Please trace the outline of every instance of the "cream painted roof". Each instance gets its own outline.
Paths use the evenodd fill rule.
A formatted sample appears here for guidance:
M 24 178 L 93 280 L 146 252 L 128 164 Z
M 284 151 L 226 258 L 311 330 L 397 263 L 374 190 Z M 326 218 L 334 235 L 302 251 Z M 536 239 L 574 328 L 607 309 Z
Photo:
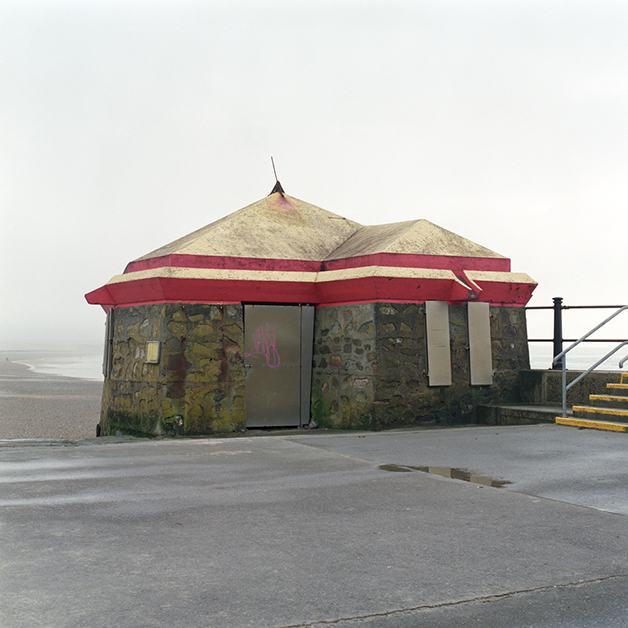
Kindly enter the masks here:
M 496 282 L 507 283 L 530 284 L 537 284 L 530 276 L 525 273 L 490 271 L 464 271 L 467 278 L 475 282 Z
M 426 220 L 422 219 L 411 221 L 371 226 L 363 226 L 353 234 L 341 245 L 328 256 L 327 260 L 333 260 L 380 253 L 391 253 L 423 255 L 498 258 L 505 259 L 505 257 Z
M 313 283 L 321 283 L 373 277 L 452 280 L 463 285 L 450 270 L 394 267 L 366 266 L 364 267 L 318 272 L 269 271 L 234 269 L 218 269 L 170 267 L 162 267 L 116 275 L 107 282 L 108 286 L 131 281 L 140 281 L 158 278 L 164 278 L 233 281 L 267 281 Z M 483 273 L 479 279 L 497 281 L 494 277 L 484 277 L 490 275 L 509 275 L 509 273 Z
M 177 240 L 141 257 L 137 261 L 173 254 L 315 261 L 334 260 L 383 253 L 507 259 L 499 254 L 423 219 L 382 225 L 365 226 L 303 201 L 277 192 Z
M 322 260 L 360 228 L 360 224 L 290 196 L 274 193 L 265 198 L 158 249 L 140 258 L 136 261 L 172 254 L 243 257 L 263 259 Z

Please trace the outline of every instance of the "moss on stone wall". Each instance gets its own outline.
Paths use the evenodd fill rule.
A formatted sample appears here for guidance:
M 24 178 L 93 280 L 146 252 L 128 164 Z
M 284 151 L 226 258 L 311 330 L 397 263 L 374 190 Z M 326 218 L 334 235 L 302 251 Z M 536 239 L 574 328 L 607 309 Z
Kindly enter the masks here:
M 113 365 L 110 377 L 105 380 L 101 419 L 102 433 L 126 433 L 152 435 L 192 435 L 235 431 L 244 427 L 243 311 L 240 305 L 162 304 L 114 309 Z M 146 363 L 146 344 L 148 340 L 160 341 L 160 359 L 158 364 Z

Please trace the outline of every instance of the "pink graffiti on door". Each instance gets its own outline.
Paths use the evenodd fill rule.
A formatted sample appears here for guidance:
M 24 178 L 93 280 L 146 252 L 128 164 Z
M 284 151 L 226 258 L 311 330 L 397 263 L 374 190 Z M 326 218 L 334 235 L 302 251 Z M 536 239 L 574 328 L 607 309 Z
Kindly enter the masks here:
M 267 365 L 271 368 L 278 368 L 280 365 L 280 357 L 276 347 L 276 335 L 277 325 L 273 326 L 267 322 L 264 328 L 260 327 L 252 334 L 253 348 L 250 353 L 245 353 L 245 357 L 257 357 L 261 355 L 265 357 Z

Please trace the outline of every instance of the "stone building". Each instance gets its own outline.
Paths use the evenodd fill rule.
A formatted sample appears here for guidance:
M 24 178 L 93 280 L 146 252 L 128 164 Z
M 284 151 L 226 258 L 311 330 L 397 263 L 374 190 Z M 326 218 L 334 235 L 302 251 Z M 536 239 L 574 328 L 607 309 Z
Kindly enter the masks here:
M 88 303 L 101 305 L 107 314 L 101 433 L 193 435 L 235 431 L 250 427 L 319 425 L 337 428 L 385 429 L 390 427 L 463 424 L 475 421 L 475 405 L 488 400 L 510 400 L 516 392 L 518 371 L 530 368 L 524 307 L 536 284 L 527 274 L 512 272 L 507 258 L 423 219 L 367 227 L 284 194 L 279 183 L 269 196 L 134 261 L 102 287 L 86 295 Z

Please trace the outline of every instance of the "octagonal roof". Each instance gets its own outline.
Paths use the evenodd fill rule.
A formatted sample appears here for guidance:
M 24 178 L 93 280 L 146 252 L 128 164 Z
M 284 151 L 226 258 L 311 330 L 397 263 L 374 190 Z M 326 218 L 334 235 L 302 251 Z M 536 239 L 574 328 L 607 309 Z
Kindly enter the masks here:
M 511 273 L 508 258 L 423 219 L 373 226 L 366 226 L 285 194 L 279 185 L 269 196 L 130 262 L 123 273 L 114 277 L 104 286 L 86 295 L 88 302 L 102 305 L 106 309 L 118 306 L 177 301 L 216 303 L 256 302 L 333 304 L 381 301 L 417 302 L 440 300 L 459 303 L 471 299 L 498 304 L 525 305 L 537 283 L 523 273 Z

